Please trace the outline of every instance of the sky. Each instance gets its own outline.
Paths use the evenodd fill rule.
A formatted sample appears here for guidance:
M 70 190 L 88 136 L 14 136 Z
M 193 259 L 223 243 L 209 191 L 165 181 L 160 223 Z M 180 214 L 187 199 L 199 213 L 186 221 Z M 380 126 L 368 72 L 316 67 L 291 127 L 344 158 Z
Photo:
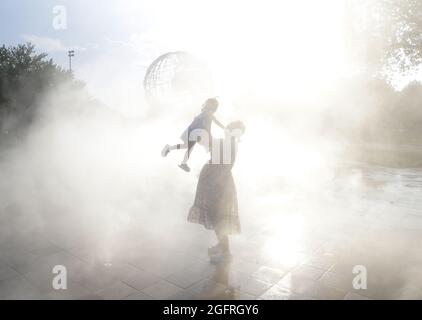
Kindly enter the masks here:
M 0 43 L 11 45 L 29 41 L 35 44 L 37 49 L 48 53 L 62 68 L 68 68 L 67 50 L 74 49 L 73 69 L 77 78 L 84 80 L 93 94 L 99 99 L 113 103 L 124 98 L 131 101 L 127 108 L 134 110 L 138 104 L 142 104 L 142 82 L 148 65 L 160 55 L 170 51 L 186 51 L 205 61 L 212 71 L 220 96 L 234 96 L 241 91 L 253 89 L 256 94 L 271 96 L 280 94 L 280 87 L 286 92 L 296 96 L 304 87 L 312 88 L 318 83 L 334 81 L 350 71 L 343 50 L 340 28 L 343 0 L 305 1 L 203 1 L 185 0 L 177 1 L 94 0 L 89 2 L 81 0 L 64 0 L 60 2 L 52 0 L 33 1 L 27 0 L 2 0 L 0 4 Z M 65 8 L 66 27 L 58 29 L 55 24 Z M 111 78 L 113 83 L 111 92 Z
M 46 52 L 58 64 L 67 70 L 68 64 L 67 50 L 74 49 L 75 53 L 72 65 L 76 78 L 84 80 L 93 96 L 127 114 L 142 114 L 145 104 L 143 82 L 146 70 L 153 60 L 164 53 L 174 51 L 185 51 L 204 61 L 212 72 L 217 95 L 231 101 L 243 93 L 269 99 L 290 98 L 294 101 L 312 97 L 327 86 L 334 86 L 345 77 L 352 75 L 355 71 L 346 51 L 342 31 L 344 0 L 301 1 L 249 0 L 222 1 L 188 0 L 173 1 L 167 0 L 92 0 L 88 2 L 81 0 L 37 0 L 2 0 L 0 4 L 0 44 L 12 45 L 28 41 L 35 44 L 38 51 Z M 65 27 L 56 28 L 57 19 L 65 15 Z M 413 79 L 404 78 L 397 81 L 399 87 Z

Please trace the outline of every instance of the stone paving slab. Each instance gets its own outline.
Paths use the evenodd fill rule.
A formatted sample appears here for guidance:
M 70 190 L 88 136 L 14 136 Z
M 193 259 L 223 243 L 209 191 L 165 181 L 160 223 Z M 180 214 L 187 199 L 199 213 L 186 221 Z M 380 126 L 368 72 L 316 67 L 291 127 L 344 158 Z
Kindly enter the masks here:
M 124 282 L 119 281 L 95 293 L 100 297 L 105 300 L 119 300 L 124 299 L 129 296 L 138 292 L 137 290 L 124 283 Z
M 142 292 L 155 299 L 167 299 L 179 293 L 183 290 L 179 287 L 170 283 L 170 282 L 164 280 L 160 280 L 160 281 L 147 287 L 142 290 Z
M 32 287 L 31 283 L 24 278 L 18 275 L 14 277 L 6 279 L 0 281 L 0 299 L 31 299 L 42 299 L 42 293 L 33 286 Z
M 215 243 L 214 235 L 200 227 L 186 223 L 181 214 L 180 222 L 149 234 L 142 233 L 145 221 L 133 221 L 130 227 L 113 236 L 113 242 L 106 238 L 98 239 L 76 228 L 66 229 L 66 223 L 57 218 L 42 228 L 38 226 L 33 230 L 21 229 L 13 225 L 6 227 L 4 223 L 11 223 L 17 219 L 2 220 L 0 242 L 0 299 L 249 299 L 345 299 L 349 300 L 370 299 L 422 299 L 422 254 L 419 249 L 422 244 L 422 196 L 415 194 L 413 179 L 421 179 L 419 172 L 415 178 L 407 172 L 403 173 L 382 169 L 374 174 L 369 171 L 363 174 L 369 185 L 358 191 L 342 186 L 341 181 L 324 191 L 324 196 L 292 196 L 279 213 L 275 212 L 261 220 L 254 217 L 250 226 L 246 221 L 257 213 L 245 209 L 243 234 L 231 238 L 232 261 L 210 261 L 206 247 Z M 68 278 L 66 291 L 52 289 L 53 269 L 56 265 L 65 265 Z M 367 269 L 367 289 L 353 289 L 353 267 L 360 264 Z M 297 227 L 288 225 L 295 216 L 301 216 L 306 223 L 300 229 L 300 236 L 295 234 Z M 403 176 L 396 181 L 407 181 L 403 184 L 390 186 L 389 180 L 396 175 Z M 158 231 L 178 237 L 161 237 Z M 261 200 L 261 210 L 266 211 L 265 201 Z

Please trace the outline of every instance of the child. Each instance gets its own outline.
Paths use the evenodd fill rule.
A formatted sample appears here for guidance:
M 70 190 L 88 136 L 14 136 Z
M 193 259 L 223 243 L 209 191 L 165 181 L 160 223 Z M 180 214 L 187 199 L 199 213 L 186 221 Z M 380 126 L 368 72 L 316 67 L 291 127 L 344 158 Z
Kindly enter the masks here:
M 191 141 L 189 138 L 190 133 L 194 130 L 200 129 L 204 130 L 208 135 L 209 144 L 212 140 L 211 133 L 211 123 L 214 121 L 220 128 L 225 129 L 225 127 L 214 117 L 214 113 L 217 111 L 219 103 L 216 98 L 210 98 L 205 101 L 202 107 L 201 113 L 195 117 L 193 121 L 180 137 L 184 143 L 171 146 L 167 144 L 162 151 L 162 156 L 166 157 L 170 151 L 177 149 L 187 149 L 182 163 L 178 166 L 187 172 L 191 171 L 187 163 L 192 149 L 197 142 L 202 142 L 198 140 Z

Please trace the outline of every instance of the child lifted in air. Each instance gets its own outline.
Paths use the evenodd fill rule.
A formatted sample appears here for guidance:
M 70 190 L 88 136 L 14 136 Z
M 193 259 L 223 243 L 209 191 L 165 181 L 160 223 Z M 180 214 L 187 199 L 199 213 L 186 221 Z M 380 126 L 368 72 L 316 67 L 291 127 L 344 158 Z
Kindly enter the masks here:
M 192 149 L 197 142 L 203 145 L 209 150 L 211 150 L 210 145 L 204 145 L 205 141 L 201 141 L 200 137 L 197 139 L 189 139 L 191 133 L 195 130 L 203 130 L 208 136 L 208 144 L 210 144 L 212 140 L 211 131 L 211 125 L 213 121 L 217 124 L 220 128 L 225 129 L 224 125 L 221 124 L 214 116 L 219 104 L 216 98 L 210 98 L 205 101 L 202 107 L 201 113 L 197 116 L 194 119 L 187 129 L 183 133 L 180 137 L 184 144 L 178 144 L 171 146 L 167 144 L 162 151 L 162 156 L 165 157 L 169 154 L 170 151 L 177 149 L 187 149 L 185 153 L 182 163 L 178 166 L 187 172 L 191 171 L 187 163 Z

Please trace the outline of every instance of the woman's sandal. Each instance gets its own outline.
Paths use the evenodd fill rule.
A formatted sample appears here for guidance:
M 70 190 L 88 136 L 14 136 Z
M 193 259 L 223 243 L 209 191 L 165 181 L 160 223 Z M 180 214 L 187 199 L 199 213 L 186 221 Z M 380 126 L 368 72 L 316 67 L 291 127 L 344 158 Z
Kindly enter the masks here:
M 209 256 L 221 254 L 222 252 L 221 248 L 219 244 L 217 244 L 213 246 L 208 248 L 208 254 Z
M 218 254 L 210 256 L 210 261 L 212 264 L 229 263 L 232 261 L 232 255 L 229 253 L 220 253 L 222 254 Z

